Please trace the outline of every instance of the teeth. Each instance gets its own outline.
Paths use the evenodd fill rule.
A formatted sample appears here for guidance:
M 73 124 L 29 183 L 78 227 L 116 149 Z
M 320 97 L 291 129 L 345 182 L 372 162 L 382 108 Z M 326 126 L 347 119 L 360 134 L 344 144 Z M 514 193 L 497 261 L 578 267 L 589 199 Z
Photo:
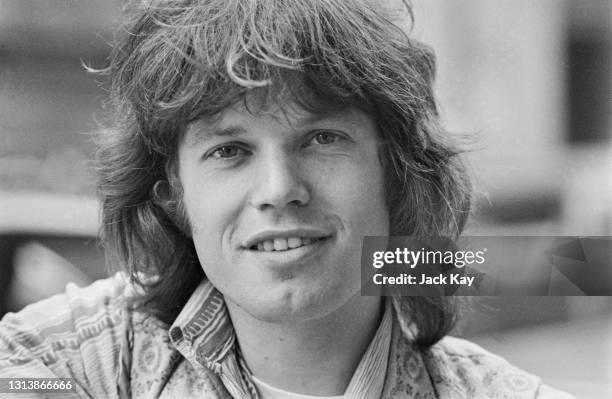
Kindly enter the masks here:
M 318 239 L 313 238 L 291 237 L 288 238 L 281 237 L 271 240 L 266 240 L 257 244 L 257 251 L 284 251 L 290 249 L 298 248 L 305 245 L 308 245 L 317 240 Z
M 274 241 L 274 250 L 277 251 L 282 251 L 287 250 L 288 246 L 288 243 L 286 238 L 275 238 Z
M 289 249 L 290 248 L 295 248 L 299 247 L 303 245 L 303 242 L 301 238 L 299 237 L 289 237 L 287 241 Z

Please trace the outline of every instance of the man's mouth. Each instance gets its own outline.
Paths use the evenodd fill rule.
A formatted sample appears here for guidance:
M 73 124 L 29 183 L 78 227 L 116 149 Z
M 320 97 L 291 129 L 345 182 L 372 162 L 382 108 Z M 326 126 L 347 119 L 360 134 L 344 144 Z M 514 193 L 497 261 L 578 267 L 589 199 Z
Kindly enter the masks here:
M 267 239 L 259 242 L 249 247 L 250 250 L 267 252 L 286 251 L 313 244 L 326 239 L 329 237 L 278 237 L 273 239 Z

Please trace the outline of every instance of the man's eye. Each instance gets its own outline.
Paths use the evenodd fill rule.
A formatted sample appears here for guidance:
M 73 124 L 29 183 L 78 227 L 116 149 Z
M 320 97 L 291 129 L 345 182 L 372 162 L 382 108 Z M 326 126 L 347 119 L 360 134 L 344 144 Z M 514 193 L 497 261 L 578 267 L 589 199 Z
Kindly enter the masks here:
M 244 149 L 236 145 L 224 145 L 219 147 L 218 147 L 211 152 L 209 154 L 206 158 L 229 159 L 239 157 L 245 155 L 247 151 Z
M 340 135 L 336 133 L 328 131 L 322 131 L 317 133 L 312 137 L 312 141 L 314 144 L 323 145 L 332 144 L 336 142 L 341 139 Z

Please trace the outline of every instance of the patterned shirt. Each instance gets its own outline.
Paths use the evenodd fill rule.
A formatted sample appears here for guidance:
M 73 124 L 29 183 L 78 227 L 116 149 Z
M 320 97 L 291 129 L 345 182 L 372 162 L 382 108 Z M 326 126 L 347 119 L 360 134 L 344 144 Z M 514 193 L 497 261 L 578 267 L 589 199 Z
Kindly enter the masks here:
M 74 378 L 77 393 L 48 397 L 111 398 L 257 398 L 258 394 L 242 357 L 223 297 L 208 281 L 204 280 L 194 292 L 171 327 L 148 314 L 126 308 L 125 297 L 133 294 L 132 288 L 118 275 L 110 279 L 101 280 L 84 289 L 69 284 L 65 293 L 26 307 L 18 313 L 8 313 L 0 323 L 0 378 L 33 377 Z M 354 398 L 423 398 L 512 398 L 567 399 L 571 396 L 543 385 L 539 379 L 509 364 L 504 360 L 467 341 L 448 337 L 426 350 L 418 349 L 413 343 L 414 330 L 408 325 L 400 303 L 394 298 L 387 307 L 383 321 L 349 385 L 345 397 Z M 1 394 L 8 398 L 45 397 L 25 394 Z M 376 385 L 377 377 L 382 383 L 380 395 L 367 390 Z

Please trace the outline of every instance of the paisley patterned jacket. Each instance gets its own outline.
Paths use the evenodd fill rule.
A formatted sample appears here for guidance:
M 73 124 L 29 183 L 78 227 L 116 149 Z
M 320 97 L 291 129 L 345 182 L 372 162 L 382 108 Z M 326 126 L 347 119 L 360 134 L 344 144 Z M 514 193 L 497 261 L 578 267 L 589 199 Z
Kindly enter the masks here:
M 26 307 L 19 313 L 8 313 L 0 323 L 0 378 L 33 377 L 52 377 L 73 378 L 76 392 L 51 396 L 70 398 L 213 398 L 256 397 L 257 393 L 245 375 L 233 332 L 221 294 L 207 281 L 202 282 L 171 327 L 144 313 L 126 310 L 124 298 L 131 291 L 120 276 L 101 280 L 84 289 L 69 284 L 65 293 Z M 511 365 L 504 360 L 465 340 L 447 337 L 427 350 L 419 350 L 412 344 L 410 327 L 406 327 L 400 306 L 395 306 L 389 355 L 382 398 L 432 398 L 567 399 L 571 396 L 543 385 L 540 379 Z M 46 397 L 20 393 L 14 397 Z

